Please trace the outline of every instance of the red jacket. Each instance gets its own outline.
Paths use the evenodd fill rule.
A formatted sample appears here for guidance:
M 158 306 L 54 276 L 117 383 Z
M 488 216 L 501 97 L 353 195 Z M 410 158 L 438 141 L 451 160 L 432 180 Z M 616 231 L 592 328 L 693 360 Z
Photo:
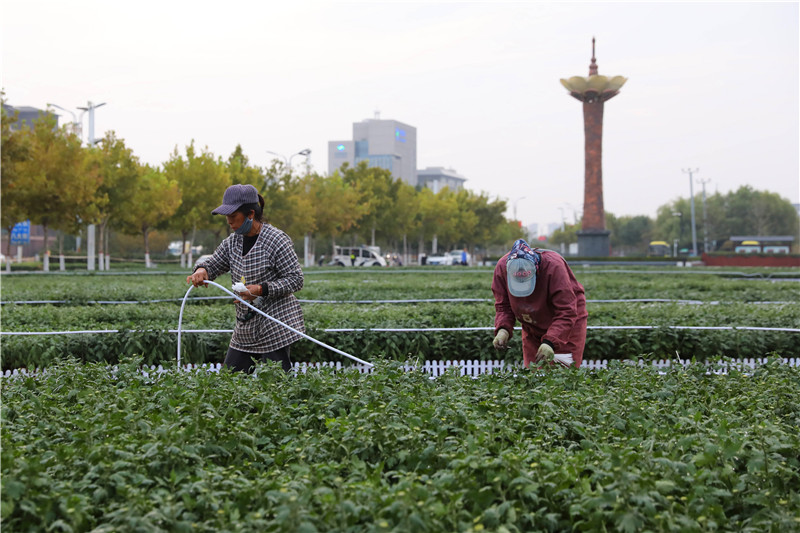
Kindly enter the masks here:
M 581 362 L 585 343 L 587 316 L 584 288 L 577 280 L 563 257 L 555 251 L 537 250 L 541 255 L 533 293 L 525 298 L 514 297 L 508 293 L 506 265 L 508 254 L 502 257 L 496 265 L 492 285 L 496 307 L 495 334 L 502 328 L 512 334 L 517 319 L 521 323 L 523 331 L 523 350 L 526 367 L 532 359 L 542 341 L 547 340 L 553 345 L 555 353 L 572 353 L 577 367 Z

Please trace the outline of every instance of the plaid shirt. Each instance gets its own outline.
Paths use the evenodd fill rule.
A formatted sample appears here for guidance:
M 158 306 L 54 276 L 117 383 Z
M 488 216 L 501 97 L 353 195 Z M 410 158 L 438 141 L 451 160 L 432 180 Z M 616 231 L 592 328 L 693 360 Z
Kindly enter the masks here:
M 263 222 L 256 242 L 246 255 L 242 255 L 243 237 L 234 233 L 228 236 L 219 246 L 210 258 L 195 268 L 205 268 L 211 281 L 224 272 L 230 272 L 234 283 L 244 278 L 247 285 L 262 284 L 262 311 L 301 332 L 305 332 L 302 308 L 293 293 L 303 289 L 304 276 L 290 238 L 285 232 Z M 257 313 L 250 320 L 242 321 L 250 308 L 236 300 L 236 323 L 230 343 L 230 347 L 249 353 L 266 353 L 280 349 L 302 338 L 297 334 Z

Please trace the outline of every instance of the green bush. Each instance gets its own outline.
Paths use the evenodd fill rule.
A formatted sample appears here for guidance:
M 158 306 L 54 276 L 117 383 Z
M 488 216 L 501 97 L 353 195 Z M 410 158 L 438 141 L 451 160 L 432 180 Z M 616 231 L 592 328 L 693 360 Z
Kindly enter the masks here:
M 2 528 L 12 531 L 521 531 L 797 531 L 800 502 L 800 368 L 768 364 L 747 374 L 707 375 L 704 368 L 656 370 L 616 364 L 604 372 L 560 371 L 537 373 L 522 370 L 473 379 L 450 373 L 433 380 L 421 372 L 406 372 L 397 364 L 380 362 L 374 373 L 320 371 L 288 376 L 275 365 L 259 367 L 257 375 L 198 372 L 140 373 L 143 358 L 121 359 L 118 368 L 65 361 L 36 378 L 2 379 Z

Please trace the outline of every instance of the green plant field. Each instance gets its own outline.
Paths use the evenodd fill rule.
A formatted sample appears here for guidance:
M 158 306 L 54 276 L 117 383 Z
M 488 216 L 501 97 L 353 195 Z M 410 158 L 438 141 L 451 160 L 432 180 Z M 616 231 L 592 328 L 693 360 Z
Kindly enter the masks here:
M 2 528 L 9 531 L 550 531 L 711 531 L 800 532 L 800 369 L 772 363 L 745 375 L 735 371 L 723 376 L 707 374 L 697 366 L 663 373 L 619 364 L 603 372 L 571 371 L 508 373 L 471 379 L 449 374 L 433 380 L 418 372 L 405 372 L 395 363 L 380 363 L 374 374 L 315 372 L 290 377 L 274 366 L 260 368 L 256 376 L 175 372 L 144 378 L 140 372 L 141 359 L 126 359 L 112 377 L 104 364 L 61 363 L 37 378 L 3 379 L 2 385 Z
M 677 268 L 667 273 L 642 266 L 635 270 L 579 269 L 577 275 L 587 290 L 589 325 L 585 355 L 586 359 L 669 358 L 705 359 L 714 356 L 759 357 L 772 353 L 786 358 L 800 355 L 800 332 L 673 329 L 669 326 L 719 328 L 723 327 L 800 328 L 800 283 L 763 278 L 754 279 L 706 270 L 689 271 Z M 421 359 L 505 359 L 511 362 L 521 360 L 519 337 L 515 336 L 508 352 L 499 354 L 491 348 L 491 331 L 335 332 L 325 330 L 347 328 L 491 328 L 494 312 L 490 287 L 491 269 L 450 269 L 432 270 L 309 270 L 304 289 L 297 295 L 301 300 L 367 303 L 303 303 L 308 333 L 313 337 L 362 358 Z M 62 301 L 58 304 L 2 305 L 2 327 L 5 332 L 46 331 L 122 330 L 118 333 L 39 336 L 7 336 L 0 337 L 3 369 L 43 367 L 70 356 L 86 361 L 117 362 L 121 356 L 140 354 L 149 365 L 174 361 L 177 351 L 177 336 L 167 331 L 177 329 L 180 302 L 187 290 L 184 273 L 131 275 L 18 275 L 2 277 L 3 302 L 38 300 Z M 186 309 L 182 329 L 229 329 L 233 327 L 230 300 L 196 300 L 196 296 L 226 296 L 214 287 L 192 290 Z M 220 362 L 227 348 L 229 333 L 187 333 L 183 361 L 196 363 Z M 293 345 L 293 359 L 300 361 L 322 361 L 340 358 L 308 340 Z M 462 297 L 479 301 L 468 302 L 379 303 L 374 300 L 402 300 Z M 786 276 L 786 271 L 761 269 L 746 275 Z M 673 302 L 603 302 L 603 300 L 667 299 Z M 100 305 L 92 301 L 134 301 L 142 304 Z M 600 328 L 646 326 L 655 329 L 604 329 Z M 228 286 L 229 275 L 217 281 Z

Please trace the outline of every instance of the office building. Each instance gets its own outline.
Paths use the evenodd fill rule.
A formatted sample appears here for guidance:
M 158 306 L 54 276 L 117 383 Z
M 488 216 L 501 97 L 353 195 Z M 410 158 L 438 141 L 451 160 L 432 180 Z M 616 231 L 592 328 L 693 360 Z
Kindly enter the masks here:
M 377 167 L 389 170 L 395 178 L 400 179 L 413 186 L 417 186 L 417 169 L 416 128 L 395 120 L 383 120 L 376 117 L 353 124 L 353 140 L 328 141 L 328 173 L 331 174 L 347 162 L 352 168 L 364 160 L 368 162 L 369 167 Z
M 437 193 L 445 187 L 447 187 L 454 192 L 462 189 L 466 178 L 456 172 L 452 169 L 446 169 L 443 167 L 428 167 L 417 171 L 417 181 L 418 185 L 426 187 Z
M 17 131 L 24 127 L 29 129 L 33 129 L 34 123 L 39 117 L 48 114 L 48 112 L 40 109 L 28 106 L 21 106 L 17 107 L 6 104 L 3 104 L 3 109 L 10 120 L 17 113 L 18 113 L 16 122 L 11 122 L 11 129 Z M 58 121 L 58 115 L 56 114 L 56 118 Z

